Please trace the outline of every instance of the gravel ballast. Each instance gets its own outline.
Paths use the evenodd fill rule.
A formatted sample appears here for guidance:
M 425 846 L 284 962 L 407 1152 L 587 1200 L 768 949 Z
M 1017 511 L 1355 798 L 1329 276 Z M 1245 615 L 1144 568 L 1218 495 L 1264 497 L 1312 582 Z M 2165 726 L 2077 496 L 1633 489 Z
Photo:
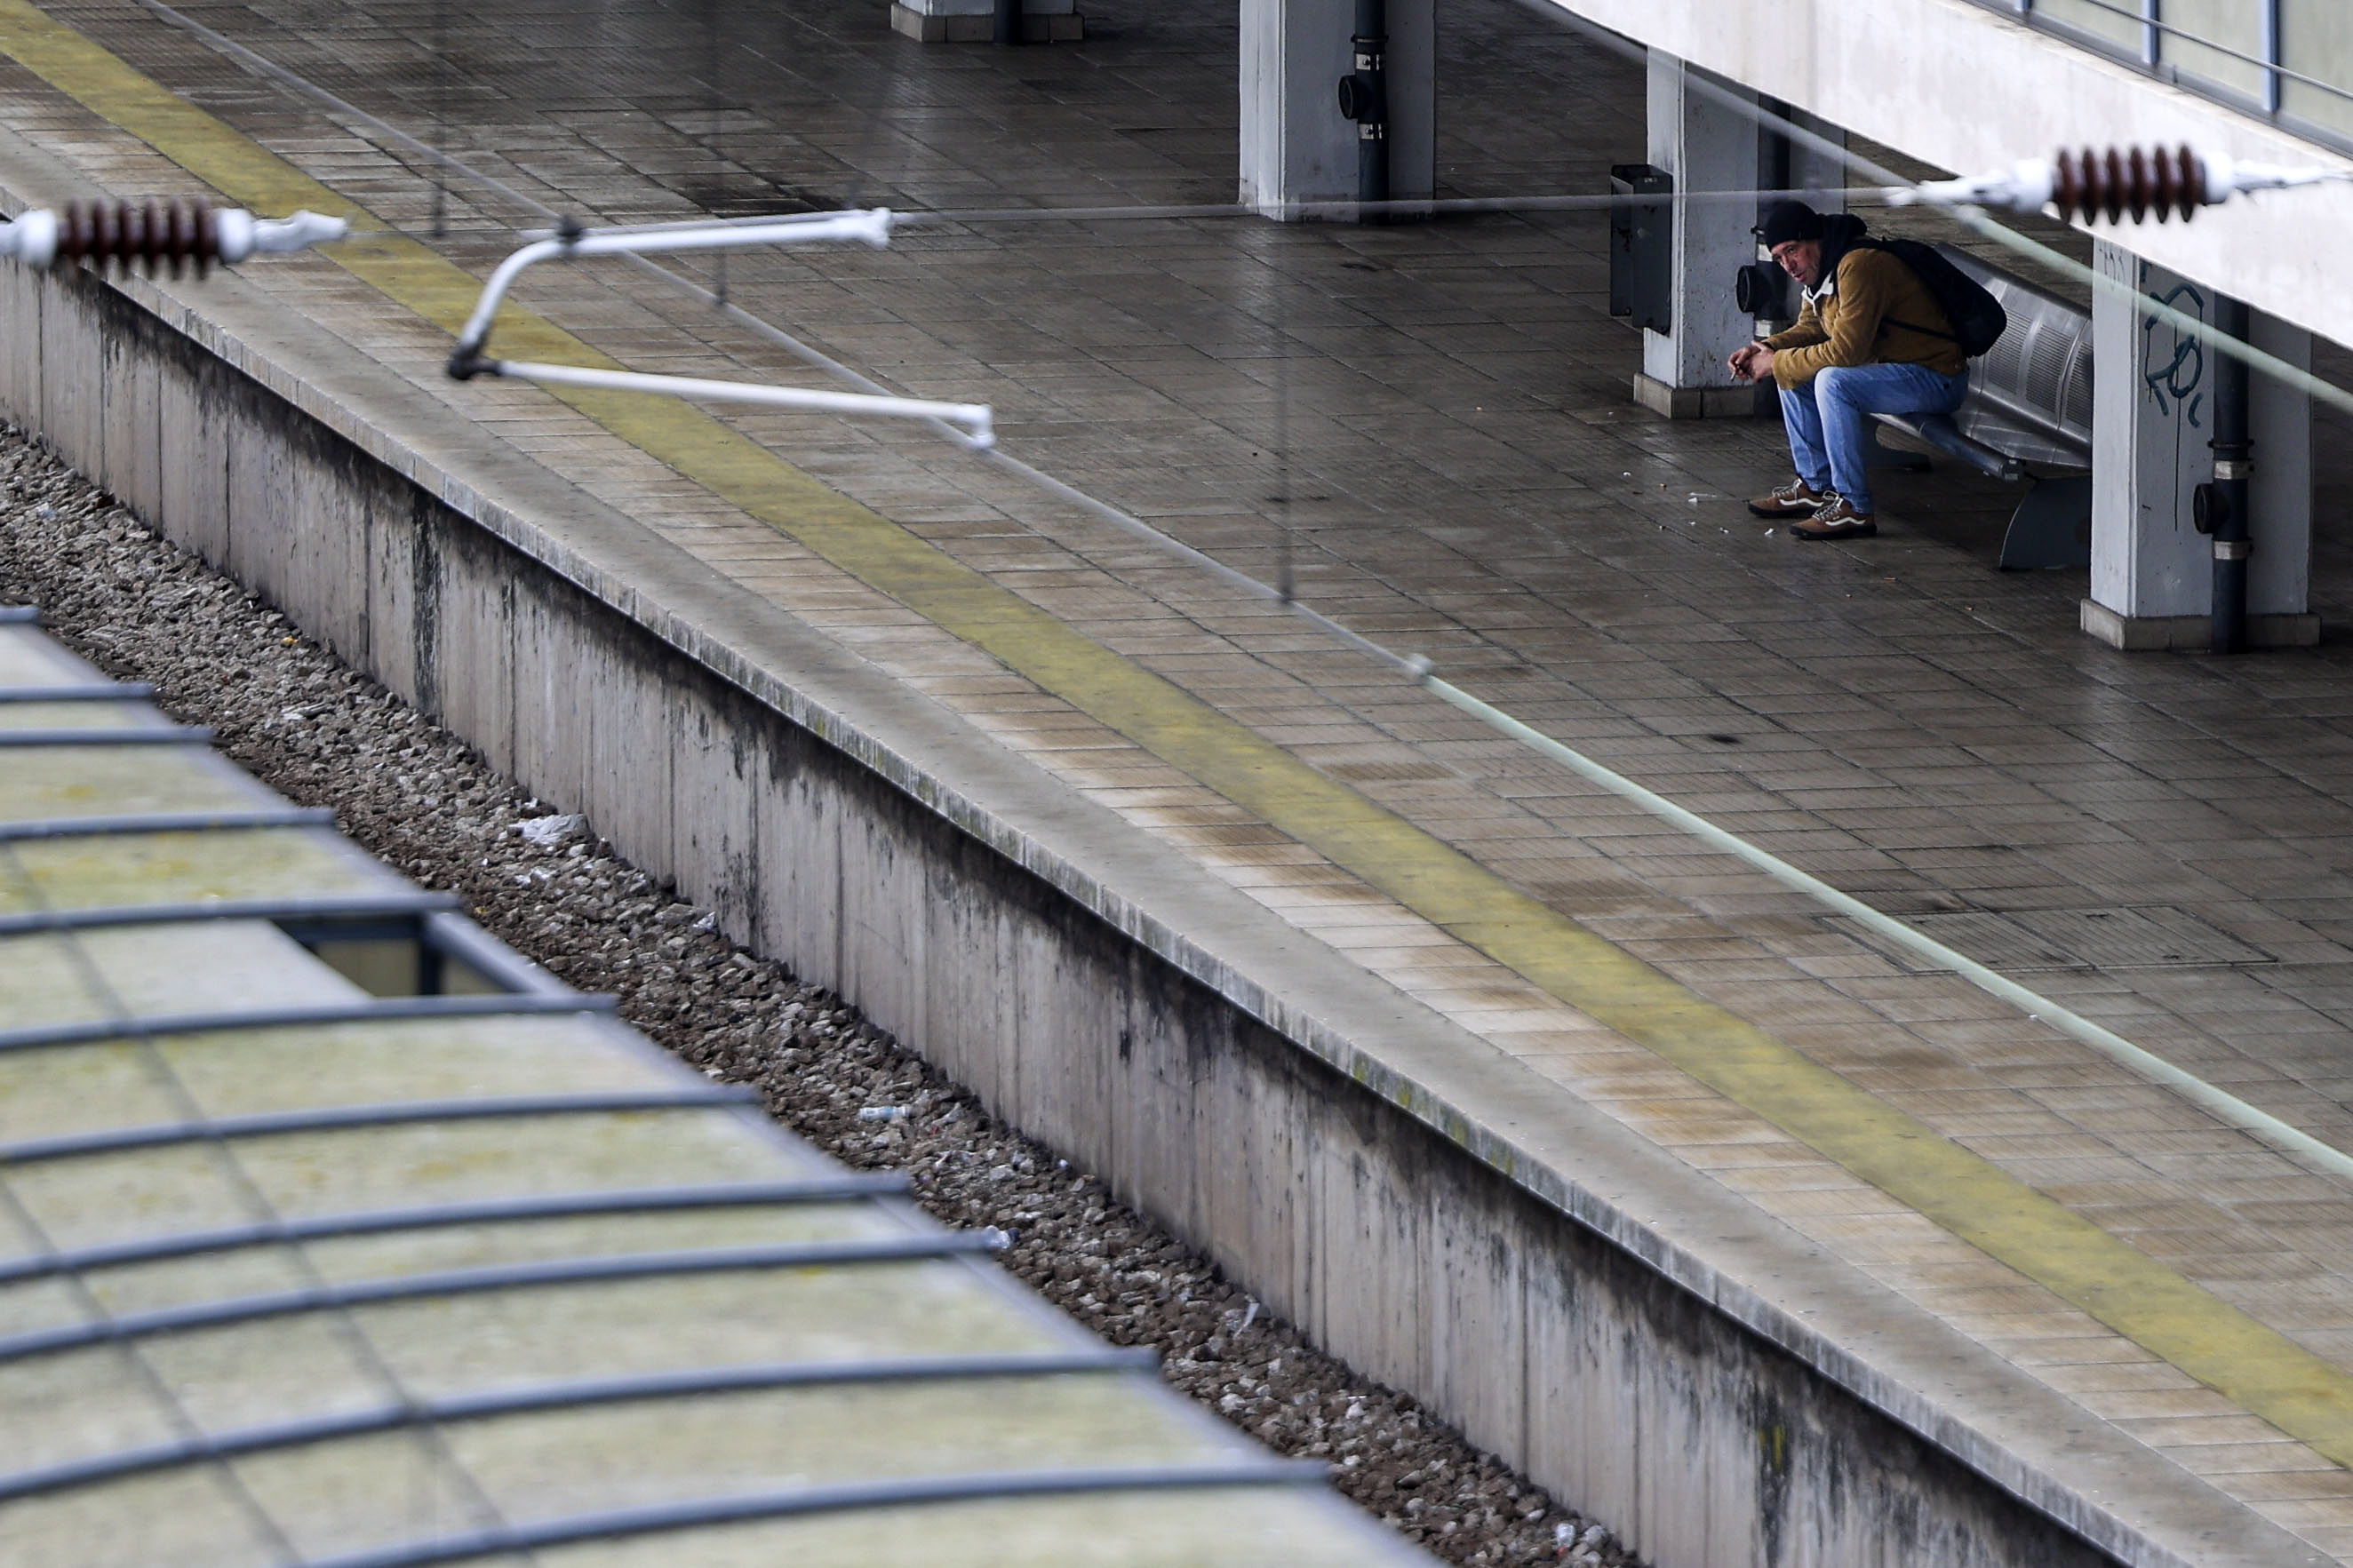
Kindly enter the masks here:
M 712 918 L 612 854 L 582 819 L 525 796 L 456 738 L 303 636 L 280 613 L 173 545 L 16 430 L 0 426 L 0 601 L 37 603 L 51 634 L 113 675 L 153 682 L 167 712 L 214 728 L 226 754 L 297 803 L 333 807 L 345 832 L 407 877 L 462 895 L 484 927 L 584 990 L 617 993 L 628 1021 L 712 1077 L 758 1085 L 777 1121 L 852 1167 L 909 1172 L 923 1207 L 949 1226 L 1005 1227 L 1018 1237 L 1003 1262 L 1017 1276 L 1112 1342 L 1157 1350 L 1169 1384 L 1284 1454 L 1330 1461 L 1345 1495 L 1448 1562 L 1469 1564 L 1632 1563 L 1610 1534 L 1477 1450 L 1413 1402 L 1319 1352 L 1183 1245 L 1113 1199 L 1103 1184 L 1002 1123 L 838 997 L 729 942 Z

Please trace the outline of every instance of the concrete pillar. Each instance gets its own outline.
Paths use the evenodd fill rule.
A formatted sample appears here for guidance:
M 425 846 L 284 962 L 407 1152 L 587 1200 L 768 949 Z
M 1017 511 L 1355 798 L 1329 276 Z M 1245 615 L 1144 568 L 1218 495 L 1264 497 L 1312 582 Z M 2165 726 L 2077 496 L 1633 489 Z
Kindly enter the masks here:
M 2319 641 L 2319 617 L 2310 611 L 2313 503 L 2313 412 L 2309 394 L 2259 371 L 2253 375 L 2250 410 L 2255 467 L 2252 496 L 2253 550 L 2250 558 L 2249 599 L 2252 640 L 2270 646 L 2310 646 Z M 2251 311 L 2251 344 L 2305 371 L 2311 369 L 2312 334 L 2259 311 Z
M 1760 166 L 1760 132 L 1754 118 L 1717 98 L 1690 88 L 1699 71 L 1653 48 L 1650 55 L 1648 99 L 1649 162 L 1673 177 L 1673 229 L 1671 262 L 1672 331 L 1644 330 L 1642 371 L 1635 377 L 1634 398 L 1651 410 L 1675 418 L 1751 414 L 1757 405 L 1753 387 L 1733 382 L 1724 361 L 1752 336 L 1752 320 L 1739 310 L 1734 293 L 1735 273 L 1755 257 L 1753 201 L 1692 199 L 1694 193 L 1752 190 Z
M 1793 122 L 1801 131 L 1835 145 L 1841 153 L 1823 151 L 1769 126 L 1760 127 L 1757 185 L 1760 193 L 1796 192 L 1818 211 L 1827 214 L 1845 211 L 1844 189 L 1850 184 L 1842 154 L 1847 139 L 1843 129 L 1774 99 L 1758 99 L 1760 110 Z M 1759 213 L 1780 197 L 1761 194 L 1756 205 Z
M 994 36 L 995 0 L 893 0 L 889 11 L 892 30 L 921 42 L 991 42 Z M 1084 19 L 1076 10 L 1075 0 L 1022 0 L 1024 41 L 1030 43 L 1075 42 L 1084 38 Z
M 1240 201 L 1270 216 L 1292 220 L 1304 216 L 1298 209 L 1304 204 L 1352 204 L 1358 195 L 1356 125 L 1340 116 L 1337 83 L 1353 70 L 1354 0 L 1242 0 L 1240 18 Z M 1391 200 L 1428 200 L 1435 187 L 1435 0 L 1388 0 L 1387 84 Z
M 2094 242 L 2097 270 L 2132 289 L 2130 297 L 2104 288 L 2094 294 L 2094 506 L 2090 595 L 2082 604 L 2081 625 L 2087 634 L 2121 649 L 2206 647 L 2211 603 L 2211 543 L 2192 523 L 2193 491 L 2212 477 L 2210 350 L 2135 304 L 2150 298 L 2205 321 L 2213 318 L 2214 292 L 2104 240 Z M 2308 611 L 2311 524 L 2311 409 L 2307 395 L 2258 372 L 2252 384 L 2250 416 L 2254 445 L 2248 641 L 2260 646 L 2310 645 L 2318 639 L 2318 618 Z M 2303 368 L 2310 363 L 2309 334 L 2255 311 L 2249 332 L 2253 345 Z
M 1846 211 L 1845 187 L 1849 184 L 1842 153 L 1847 142 L 1844 130 L 1775 100 L 1760 100 L 1760 108 L 1793 122 L 1803 131 L 1833 143 L 1841 152 L 1822 151 L 1768 126 L 1763 128 L 1757 140 L 1758 162 L 1756 184 L 1760 194 L 1755 205 L 1757 216 L 1782 196 L 1768 193 L 1793 192 L 1819 212 L 1829 215 Z M 1799 293 L 1794 284 L 1786 284 L 1787 316 L 1759 316 L 1750 324 L 1756 336 L 1768 335 L 1793 323 Z M 1759 415 L 1778 416 L 1778 404 L 1767 403 L 1770 390 L 1759 388 Z M 1769 256 L 1759 241 L 1755 244 L 1754 259 L 1769 265 Z

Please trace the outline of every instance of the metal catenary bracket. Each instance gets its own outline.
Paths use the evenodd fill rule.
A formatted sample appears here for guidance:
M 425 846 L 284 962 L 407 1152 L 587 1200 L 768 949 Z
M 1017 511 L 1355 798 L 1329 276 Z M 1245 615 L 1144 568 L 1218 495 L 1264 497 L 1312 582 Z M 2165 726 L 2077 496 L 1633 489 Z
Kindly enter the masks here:
M 594 390 L 639 392 L 707 401 L 744 402 L 786 409 L 940 421 L 964 428 L 963 443 L 976 451 L 994 447 L 993 413 L 989 406 L 871 394 L 836 392 L 493 358 L 486 353 L 498 310 L 518 275 L 535 263 L 604 256 L 637 256 L 836 241 L 861 242 L 879 248 L 887 246 L 893 216 L 886 208 L 786 216 L 744 223 L 700 223 L 656 228 L 563 228 L 512 253 L 495 269 L 448 361 L 448 374 L 459 381 L 487 374 Z

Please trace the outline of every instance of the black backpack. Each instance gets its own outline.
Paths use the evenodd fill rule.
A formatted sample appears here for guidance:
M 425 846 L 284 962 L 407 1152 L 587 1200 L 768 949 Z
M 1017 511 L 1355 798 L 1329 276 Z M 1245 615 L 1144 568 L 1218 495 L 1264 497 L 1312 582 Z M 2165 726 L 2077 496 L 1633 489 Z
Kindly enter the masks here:
M 1992 294 L 1935 247 L 1914 239 L 1857 238 L 1852 245 L 1887 252 L 1911 268 L 1937 301 L 1954 330 L 1947 333 L 1887 317 L 1887 324 L 1957 342 L 1966 357 L 1982 356 L 1999 342 L 2009 325 L 2006 312 Z

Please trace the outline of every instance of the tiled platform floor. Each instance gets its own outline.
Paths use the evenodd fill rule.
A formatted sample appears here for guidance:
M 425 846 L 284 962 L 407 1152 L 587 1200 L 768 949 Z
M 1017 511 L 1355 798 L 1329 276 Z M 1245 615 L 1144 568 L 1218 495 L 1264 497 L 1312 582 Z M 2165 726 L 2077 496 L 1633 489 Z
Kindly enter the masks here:
M 1990 566 L 2011 493 L 1970 475 L 1891 476 L 1880 540 L 1816 549 L 1754 524 L 1736 504 L 1785 475 L 1772 427 L 1744 422 L 1668 425 L 1631 408 L 1632 335 L 1605 315 L 1601 218 L 1593 213 L 1480 218 L 1377 230 L 1186 218 L 1118 223 L 974 221 L 911 230 L 891 251 L 740 257 L 728 265 L 731 295 L 759 315 L 899 388 L 998 408 L 1008 447 L 1233 564 L 1269 578 L 1288 569 L 1315 605 L 1672 798 L 1896 915 L 1981 916 L 1953 942 L 1993 959 L 2071 911 L 2154 910 L 2241 961 L 2020 969 L 2020 979 L 2340 1145 L 2353 1145 L 2353 642 L 2234 659 L 2116 653 L 2073 629 L 2081 574 L 2002 576 Z M 919 432 L 782 416 L 735 420 L 787 458 L 2323 1355 L 2353 1363 L 2353 1196 L 1950 976 L 1908 972 L 1826 918 L 1320 635 Z M 1091 6 L 1092 38 L 1020 52 L 915 45 L 890 35 L 878 0 L 798 0 L 788 16 L 732 18 L 714 41 L 654 3 L 504 8 L 438 26 L 425 0 L 375 5 L 189 5 L 190 14 L 551 205 L 595 221 L 762 210 L 781 199 L 915 208 L 1224 201 L 1231 198 L 1231 7 Z M 2353 1556 L 2353 1481 L 2336 1467 L 1725 1100 L 1443 933 L 1166 763 L 525 387 L 438 379 L 447 340 L 322 260 L 249 272 L 347 339 L 2335 1555 Z M 1592 192 L 1607 165 L 1640 153 L 1640 73 L 1504 0 L 1450 7 L 1442 176 L 1461 195 Z M 48 7 L 328 184 L 421 233 L 429 184 L 362 126 L 341 126 L 124 0 Z M 673 290 L 615 266 L 548 273 L 521 299 L 640 368 L 811 375 L 781 350 Z M 186 175 L 9 66 L 0 121 L 125 194 L 186 189 Z M 2340 524 L 2353 468 L 2324 474 L 2315 607 L 2332 624 L 2353 613 L 2353 565 Z M 453 189 L 447 249 L 482 270 L 525 216 L 494 193 Z

